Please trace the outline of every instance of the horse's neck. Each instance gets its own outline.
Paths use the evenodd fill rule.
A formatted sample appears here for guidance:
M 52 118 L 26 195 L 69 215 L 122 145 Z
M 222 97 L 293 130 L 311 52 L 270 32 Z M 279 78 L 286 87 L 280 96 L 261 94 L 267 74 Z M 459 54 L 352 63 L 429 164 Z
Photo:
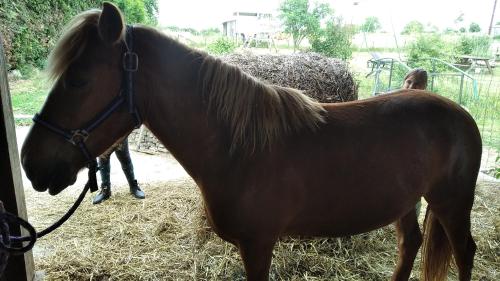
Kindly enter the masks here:
M 138 75 L 137 93 L 145 123 L 195 180 L 202 180 L 205 174 L 213 174 L 219 167 L 220 157 L 215 157 L 221 147 L 215 130 L 209 126 L 210 120 L 198 90 L 197 78 L 198 80 L 199 63 L 195 61 L 199 59 L 199 55 L 170 40 L 149 32 L 139 33 L 136 37 L 138 42 L 146 42 L 136 44 L 140 62 L 141 71 Z

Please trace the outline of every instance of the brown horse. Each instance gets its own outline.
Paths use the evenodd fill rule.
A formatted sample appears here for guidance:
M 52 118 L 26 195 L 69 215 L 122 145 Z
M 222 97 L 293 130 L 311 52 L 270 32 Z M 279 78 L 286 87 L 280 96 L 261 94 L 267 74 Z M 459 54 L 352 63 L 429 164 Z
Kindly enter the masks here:
M 398 236 L 399 258 L 392 280 L 408 280 L 422 238 L 414 208 L 422 195 L 429 203 L 426 218 L 423 280 L 441 280 L 446 277 L 452 253 L 458 267 L 460 280 L 470 280 L 476 246 L 470 232 L 470 217 L 481 154 L 481 139 L 475 122 L 467 112 L 453 102 L 428 92 L 409 90 L 365 100 L 336 104 L 319 104 L 295 90 L 262 83 L 238 69 L 204 53 L 185 46 L 155 30 L 140 26 L 133 28 L 133 34 L 126 31 L 120 11 L 112 4 L 104 4 L 102 12 L 95 10 L 83 13 L 75 18 L 52 52 L 49 71 L 55 82 L 39 117 L 61 128 L 82 128 L 118 96 L 122 87 L 124 42 L 133 41 L 133 51 L 139 56 L 139 66 L 134 75 L 134 104 L 144 123 L 179 161 L 201 189 L 209 221 L 219 236 L 237 246 L 242 256 L 248 280 L 268 280 L 274 242 L 283 235 L 318 236 L 341 236 L 367 232 L 396 221 Z M 38 122 L 31 129 L 22 149 L 22 164 L 35 189 L 55 195 L 75 181 L 77 173 L 88 160 L 77 148 Z M 84 143 L 92 157 L 99 155 L 133 130 L 136 122 L 126 106 L 121 106 L 92 131 Z

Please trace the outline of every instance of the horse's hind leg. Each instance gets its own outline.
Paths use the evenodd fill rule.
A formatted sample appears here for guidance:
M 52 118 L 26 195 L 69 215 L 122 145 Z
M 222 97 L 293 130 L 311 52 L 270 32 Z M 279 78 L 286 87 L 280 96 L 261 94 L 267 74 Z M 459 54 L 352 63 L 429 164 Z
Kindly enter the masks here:
M 391 280 L 395 281 L 398 280 L 408 280 L 411 272 L 416 255 L 422 243 L 422 235 L 418 224 L 417 215 L 414 208 L 410 212 L 396 222 L 397 237 L 398 241 L 399 257 L 397 266 Z
M 471 222 L 470 217 L 473 204 L 476 180 L 475 176 L 467 180 L 463 175 L 461 181 L 453 181 L 449 184 L 445 185 L 434 193 L 430 193 L 425 196 L 430 208 L 439 221 L 442 226 L 450 244 L 452 253 L 458 268 L 460 281 L 467 281 L 471 280 L 471 275 L 476 246 L 471 234 Z
M 467 281 L 471 280 L 471 274 L 473 265 L 473 261 L 476 249 L 476 245 L 472 237 L 470 230 L 470 207 L 460 206 L 460 203 L 450 207 L 445 210 L 440 210 L 435 213 L 443 227 L 448 238 L 449 239 L 452 251 L 459 273 L 459 281 Z
M 272 253 L 276 239 L 272 238 L 254 238 L 242 240 L 238 241 L 238 247 L 244 264 L 247 277 L 247 281 L 267 281 L 269 278 L 269 273 L 272 257 Z

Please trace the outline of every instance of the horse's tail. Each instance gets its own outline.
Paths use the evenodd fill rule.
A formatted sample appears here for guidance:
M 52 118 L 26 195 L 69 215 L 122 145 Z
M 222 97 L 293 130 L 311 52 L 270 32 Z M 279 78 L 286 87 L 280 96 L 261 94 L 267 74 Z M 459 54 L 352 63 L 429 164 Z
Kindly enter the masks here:
M 450 265 L 451 255 L 451 247 L 442 225 L 434 215 L 428 205 L 424 222 L 424 238 L 422 252 L 422 274 L 421 279 L 425 281 L 439 281 L 446 280 Z

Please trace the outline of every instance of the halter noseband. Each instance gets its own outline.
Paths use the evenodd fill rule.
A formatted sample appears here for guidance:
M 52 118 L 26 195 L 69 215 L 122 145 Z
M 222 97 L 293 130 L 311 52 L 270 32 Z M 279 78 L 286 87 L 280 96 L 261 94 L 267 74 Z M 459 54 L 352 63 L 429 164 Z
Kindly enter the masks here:
M 42 119 L 38 112 L 33 119 L 34 122 L 41 125 L 64 138 L 73 145 L 78 147 L 87 160 L 87 166 L 89 169 L 89 183 L 92 193 L 98 189 L 95 174 L 98 170 L 96 158 L 92 156 L 85 143 L 91 132 L 100 125 L 112 114 L 118 109 L 121 104 L 126 102 L 128 107 L 129 112 L 133 117 L 136 123 L 135 129 L 143 123 L 138 111 L 135 106 L 133 93 L 134 87 L 134 74 L 138 68 L 138 56 L 133 50 L 133 26 L 127 25 L 124 44 L 125 50 L 122 58 L 123 78 L 120 93 L 117 97 L 113 99 L 107 107 L 90 122 L 90 124 L 83 128 L 72 130 L 63 129 L 56 125 Z
M 96 175 L 98 169 L 98 165 L 95 156 L 93 157 L 85 144 L 86 140 L 92 131 L 100 125 L 124 103 L 126 102 L 129 112 L 133 117 L 136 123 L 135 128 L 137 128 L 143 123 L 134 102 L 133 89 L 134 91 L 134 74 L 138 68 L 138 56 L 133 50 L 133 27 L 127 24 L 124 44 L 125 48 L 122 59 L 123 76 L 120 94 L 110 102 L 108 106 L 90 122 L 90 124 L 84 128 L 72 130 L 65 129 L 44 120 L 37 113 L 33 118 L 34 123 L 41 125 L 56 134 L 61 136 L 74 145 L 78 147 L 85 157 L 87 161 L 86 165 L 89 169 L 88 174 L 88 180 L 82 192 L 74 204 L 63 217 L 47 228 L 42 231 L 37 233 L 33 227 L 27 222 L 16 216 L 6 212 L 0 212 L 0 252 L 5 251 L 12 254 L 21 254 L 30 250 L 33 246 L 37 239 L 51 232 L 64 223 L 76 210 L 84 198 L 89 189 L 93 192 L 98 190 Z M 5 222 L 18 223 L 29 231 L 29 236 L 20 237 L 18 236 L 10 236 L 8 233 L 8 226 Z M 10 243 L 18 243 L 21 242 L 29 242 L 28 245 L 21 247 L 12 247 Z

